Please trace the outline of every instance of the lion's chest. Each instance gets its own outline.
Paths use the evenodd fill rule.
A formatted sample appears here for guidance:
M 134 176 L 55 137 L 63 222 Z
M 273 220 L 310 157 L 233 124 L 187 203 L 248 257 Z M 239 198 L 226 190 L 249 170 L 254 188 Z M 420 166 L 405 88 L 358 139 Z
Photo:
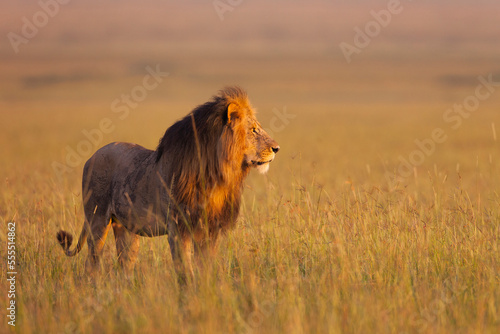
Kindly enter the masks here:
M 225 206 L 227 205 L 228 199 L 230 195 L 228 190 L 220 187 L 214 187 L 209 194 L 207 201 L 207 209 L 212 212 L 212 213 L 217 215 L 218 213 L 222 212 Z

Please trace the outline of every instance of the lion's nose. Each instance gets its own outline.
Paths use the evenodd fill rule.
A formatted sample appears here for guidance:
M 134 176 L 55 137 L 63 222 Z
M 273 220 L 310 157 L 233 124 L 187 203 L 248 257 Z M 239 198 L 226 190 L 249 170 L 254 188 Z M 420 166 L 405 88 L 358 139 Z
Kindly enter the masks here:
M 275 154 L 278 153 L 279 149 L 280 151 L 280 147 L 281 146 L 277 145 L 273 147 L 272 146 L 272 150 Z

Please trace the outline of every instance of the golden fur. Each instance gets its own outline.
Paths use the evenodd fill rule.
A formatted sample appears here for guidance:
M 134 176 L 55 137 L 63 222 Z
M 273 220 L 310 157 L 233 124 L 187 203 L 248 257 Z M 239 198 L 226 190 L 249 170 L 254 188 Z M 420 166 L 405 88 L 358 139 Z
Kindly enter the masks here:
M 186 270 L 192 274 L 191 251 L 194 244 L 196 253 L 214 250 L 220 233 L 234 226 L 238 215 L 244 180 L 253 166 L 266 173 L 270 163 L 279 149 L 278 145 L 261 127 L 244 91 L 238 87 L 229 87 L 219 92 L 211 101 L 197 107 L 191 113 L 168 128 L 155 151 L 148 150 L 138 145 L 126 143 L 112 143 L 98 150 L 85 164 L 82 184 L 84 200 L 85 222 L 77 246 L 71 251 L 72 236 L 64 231 L 58 231 L 57 238 L 67 256 L 74 256 L 81 250 L 86 239 L 89 247 L 88 269 L 97 265 L 107 233 L 112 225 L 120 264 L 127 268 L 132 268 L 137 256 L 140 235 L 150 237 L 168 234 L 172 256 L 178 272 L 182 274 Z

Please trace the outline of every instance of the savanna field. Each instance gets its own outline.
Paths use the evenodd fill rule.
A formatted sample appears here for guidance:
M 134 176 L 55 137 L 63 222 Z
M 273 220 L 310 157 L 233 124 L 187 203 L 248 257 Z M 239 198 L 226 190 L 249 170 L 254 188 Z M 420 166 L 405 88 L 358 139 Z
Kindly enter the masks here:
M 0 233 L 3 277 L 0 283 L 1 333 L 496 333 L 500 331 L 500 45 L 497 16 L 500 6 L 491 1 L 440 2 L 423 1 L 405 4 L 403 11 L 348 63 L 338 46 L 342 42 L 353 43 L 354 30 L 373 19 L 369 11 L 387 8 L 387 1 L 370 1 L 355 4 L 315 2 L 245 2 L 229 11 L 222 22 L 210 2 L 193 1 L 181 4 L 151 0 L 143 3 L 70 2 L 15 54 L 7 38 L 0 41 Z M 237 228 L 222 238 L 215 263 L 196 270 L 195 283 L 183 287 L 178 284 L 166 237 L 141 238 L 139 258 L 132 274 L 123 274 L 118 268 L 113 234 L 108 233 L 100 276 L 91 279 L 84 270 L 87 246 L 74 258 L 66 258 L 56 240 L 56 232 L 62 228 L 78 237 L 83 223 L 81 181 L 83 165 L 96 149 L 112 141 L 134 142 L 153 150 L 168 127 L 229 83 L 245 87 L 261 124 L 282 147 L 266 176 L 252 171 L 246 182 Z M 8 222 L 15 222 L 15 306 L 15 327 L 8 324 L 9 290 L 7 255 Z M 32 17 L 39 5 L 25 3 L 4 5 L 10 14 L 0 25 L 0 35 L 21 30 L 23 16 Z M 145 84 L 143 79 L 159 68 L 162 74 L 144 96 L 127 103 L 124 99 Z

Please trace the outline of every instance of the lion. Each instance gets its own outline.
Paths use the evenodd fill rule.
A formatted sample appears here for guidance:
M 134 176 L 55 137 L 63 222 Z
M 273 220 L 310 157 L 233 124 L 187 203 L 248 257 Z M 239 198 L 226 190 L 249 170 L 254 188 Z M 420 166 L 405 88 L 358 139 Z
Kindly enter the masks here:
M 119 266 L 128 270 L 133 269 L 138 253 L 140 236 L 151 237 L 167 235 L 173 261 L 178 275 L 185 273 L 193 275 L 192 256 L 202 258 L 215 253 L 220 235 L 234 227 L 238 216 L 244 181 L 253 167 L 262 173 L 266 173 L 280 147 L 263 129 L 259 123 L 245 91 L 236 86 L 223 89 L 208 102 L 197 107 L 190 113 L 167 129 L 155 150 L 150 150 L 136 144 L 117 142 L 109 144 L 99 149 L 84 165 L 82 183 L 82 192 L 85 220 L 76 247 L 70 250 L 73 238 L 70 233 L 60 230 L 56 238 L 67 256 L 74 256 L 80 252 L 86 240 L 89 252 L 85 267 L 92 272 L 97 268 L 106 238 L 111 226 L 114 233 Z

